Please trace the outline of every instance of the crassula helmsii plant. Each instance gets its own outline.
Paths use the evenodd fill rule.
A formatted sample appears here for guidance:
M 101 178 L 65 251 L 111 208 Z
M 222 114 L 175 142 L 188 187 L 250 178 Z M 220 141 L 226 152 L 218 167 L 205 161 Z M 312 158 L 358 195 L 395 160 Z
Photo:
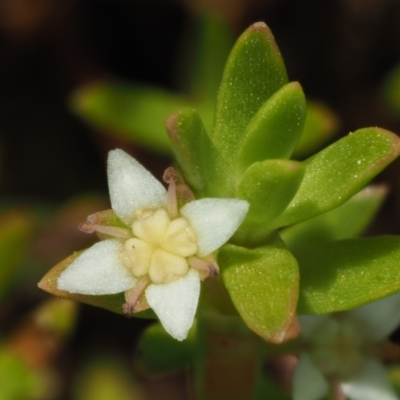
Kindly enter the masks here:
M 395 399 L 376 354 L 368 354 L 366 343 L 374 345 L 385 338 L 400 320 L 399 296 L 400 278 L 398 270 L 400 255 L 400 236 L 358 238 L 375 214 L 385 195 L 384 187 L 364 186 L 400 154 L 400 142 L 395 134 L 379 128 L 364 128 L 353 132 L 303 161 L 290 159 L 302 134 L 306 113 L 306 100 L 299 82 L 289 82 L 283 61 L 270 30 L 264 23 L 256 23 L 242 34 L 228 57 L 218 94 L 213 128 L 207 132 L 197 111 L 190 108 L 179 110 L 167 119 L 167 129 L 177 169 L 168 168 L 164 175 L 167 189 L 135 160 L 121 150 L 111 150 L 108 159 L 108 177 L 112 209 L 92 215 L 80 227 L 86 233 L 96 232 L 102 240 L 87 250 L 75 254 L 55 266 L 38 284 L 44 290 L 121 313 L 159 319 L 163 327 L 155 325 L 145 332 L 139 344 L 146 361 L 164 370 L 192 364 L 197 399 L 226 399 L 291 398 L 278 388 L 262 373 L 264 360 L 293 351 L 300 359 L 294 374 L 293 397 L 298 400 L 316 400 L 327 395 L 335 399 Z M 381 304 L 373 301 L 388 302 L 391 313 L 381 313 Z M 315 392 L 307 390 L 312 379 L 318 379 Z M 376 378 L 366 385 L 365 376 Z M 341 357 L 342 347 L 349 350 Z

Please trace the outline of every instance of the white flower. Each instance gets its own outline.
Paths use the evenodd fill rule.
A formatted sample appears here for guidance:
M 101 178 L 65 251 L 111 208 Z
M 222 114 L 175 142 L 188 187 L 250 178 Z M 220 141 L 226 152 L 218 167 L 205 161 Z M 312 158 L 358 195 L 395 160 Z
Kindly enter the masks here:
M 299 360 L 293 378 L 293 400 L 321 400 L 330 392 L 336 392 L 336 397 L 331 398 L 358 400 L 394 400 L 398 399 L 388 380 L 386 372 L 380 361 L 374 356 L 373 351 L 376 344 L 384 340 L 400 324 L 400 293 L 343 313 L 328 315 L 309 315 L 299 316 L 299 320 L 302 330 L 301 335 L 304 342 L 304 350 L 300 353 Z
M 68 292 L 90 295 L 101 295 L 125 292 L 124 313 L 129 314 L 144 308 L 134 307 L 144 300 L 155 312 L 166 330 L 176 339 L 183 341 L 194 320 L 199 296 L 201 276 L 218 273 L 218 267 L 213 260 L 211 254 L 225 243 L 237 229 L 246 215 L 249 205 L 244 200 L 210 198 L 191 201 L 178 210 L 177 203 L 174 170 L 167 170 L 164 178 L 169 184 L 168 190 L 134 159 L 121 150 L 114 150 L 109 153 L 108 162 L 108 179 L 111 203 L 114 213 L 131 229 L 126 229 L 108 226 L 94 225 L 90 218 L 83 226 L 83 230 L 87 232 L 97 231 L 108 238 L 97 243 L 85 251 L 60 274 L 57 281 L 57 288 Z

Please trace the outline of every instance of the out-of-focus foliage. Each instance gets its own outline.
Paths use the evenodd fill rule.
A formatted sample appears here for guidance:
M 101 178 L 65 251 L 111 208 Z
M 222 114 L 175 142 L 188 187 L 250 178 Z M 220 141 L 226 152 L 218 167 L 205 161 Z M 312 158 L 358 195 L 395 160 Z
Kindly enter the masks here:
M 96 356 L 91 359 L 87 363 L 78 373 L 74 387 L 72 399 L 75 400 L 144 400 L 145 398 L 134 378 L 129 372 L 128 366 L 118 359 L 115 355 L 110 354 L 108 355 Z

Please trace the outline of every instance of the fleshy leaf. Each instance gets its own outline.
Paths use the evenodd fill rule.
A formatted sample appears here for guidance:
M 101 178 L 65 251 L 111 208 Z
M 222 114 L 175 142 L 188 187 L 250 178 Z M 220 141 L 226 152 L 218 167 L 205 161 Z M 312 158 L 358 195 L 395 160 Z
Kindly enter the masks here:
M 263 23 L 259 22 L 254 24 L 241 35 L 230 54 L 224 72 L 218 96 L 214 125 L 211 138 L 224 157 L 230 157 L 233 165 L 235 159 L 234 154 L 237 148 L 237 143 L 247 125 L 265 101 L 274 93 L 287 82 L 287 75 L 283 61 L 269 28 Z
M 121 220 L 127 224 L 131 224 L 136 216 L 136 210 L 151 209 L 163 206 L 167 203 L 167 192 L 163 185 L 148 171 L 137 161 L 122 150 L 117 149 L 109 152 L 108 161 L 108 180 L 111 204 L 113 210 Z
M 267 341 L 278 343 L 283 341 L 289 328 L 292 324 L 297 302 L 299 274 L 296 260 L 288 250 L 278 245 L 270 244 L 270 245 L 252 250 L 233 245 L 226 245 L 220 251 L 218 257 L 218 263 L 222 271 L 222 277 L 236 308 L 248 327 Z
M 256 162 L 247 169 L 243 176 L 236 193 L 237 197 L 248 201 L 250 205 L 249 211 L 244 221 L 235 235 L 235 241 L 239 243 L 254 244 L 265 238 L 271 232 L 268 229 L 268 222 L 272 220 L 284 210 L 290 202 L 296 193 L 303 177 L 305 170 L 301 163 L 288 160 L 268 160 L 261 162 Z
M 337 208 L 303 222 L 291 226 L 283 230 L 280 234 L 286 245 L 291 249 L 310 244 L 357 237 L 364 231 L 372 220 L 385 197 L 387 191 L 384 186 L 369 186 L 358 193 L 345 203 Z
M 341 205 L 355 194 L 400 154 L 400 139 L 391 132 L 377 128 L 364 128 L 348 135 L 305 161 L 306 171 L 304 178 L 296 195 L 288 207 L 272 224 L 276 227 L 280 227 L 303 221 L 328 211 Z
M 399 264 L 400 256 L 400 236 L 380 236 L 374 237 L 342 240 L 333 242 L 321 243 L 295 250 L 294 253 L 299 263 L 301 277 L 298 310 L 299 314 L 316 314 L 329 313 L 351 309 L 395 293 L 400 290 Z
M 187 103 L 183 97 L 154 88 L 139 87 L 120 82 L 105 81 L 90 84 L 79 89 L 72 95 L 70 103 L 73 111 L 94 126 L 130 140 L 135 143 L 140 144 L 161 152 L 169 152 L 169 144 L 164 129 L 164 122 L 168 115 L 175 110 L 184 107 Z
M 293 157 L 296 158 L 314 153 L 318 148 L 336 133 L 339 123 L 338 117 L 325 105 L 321 103 L 307 101 L 307 113 L 303 131 L 300 139 L 293 153 Z
M 300 85 L 295 81 L 284 86 L 271 96 L 261 107 L 248 124 L 238 145 L 239 151 L 237 161 L 237 165 L 240 170 L 244 170 L 250 165 L 258 161 L 262 161 L 268 159 L 288 159 L 291 155 L 302 133 L 306 112 L 306 103 L 304 95 Z
M 217 151 L 210 141 L 199 114 L 194 109 L 183 109 L 169 117 L 166 124 L 171 143 L 172 149 L 180 167 L 180 169 L 186 181 L 195 192 L 204 191 L 206 185 L 212 184 L 215 179 L 214 169 L 214 165 L 219 156 Z
M 186 338 L 189 330 L 192 325 L 197 308 L 198 301 L 200 293 L 200 278 L 197 271 L 191 269 L 187 275 L 175 281 L 165 284 L 152 284 L 148 286 L 145 292 L 147 301 L 150 306 L 155 312 L 166 331 L 173 337 L 178 340 L 182 340 Z
M 182 215 L 186 217 L 190 222 L 197 235 L 198 255 L 202 257 L 210 254 L 227 242 L 237 229 L 245 217 L 249 207 L 248 202 L 243 200 L 235 199 L 214 199 L 206 198 L 204 199 L 196 200 L 186 204 L 180 211 Z

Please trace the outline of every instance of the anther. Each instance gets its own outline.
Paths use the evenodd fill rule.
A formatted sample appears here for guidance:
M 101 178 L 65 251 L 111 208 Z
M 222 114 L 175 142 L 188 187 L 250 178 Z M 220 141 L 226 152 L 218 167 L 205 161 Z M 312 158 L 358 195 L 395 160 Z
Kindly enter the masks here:
M 176 184 L 178 177 L 178 172 L 172 167 L 168 167 L 165 171 L 163 175 L 163 179 L 168 185 L 168 191 L 167 210 L 169 214 L 172 218 L 176 218 L 179 216 L 177 203 Z
M 89 234 L 95 232 L 95 231 L 99 233 L 105 234 L 114 237 L 123 239 L 127 239 L 132 236 L 129 230 L 117 227 L 100 225 L 93 224 L 91 221 L 88 220 L 78 225 L 78 227 L 81 231 Z
M 188 257 L 188 264 L 193 268 L 201 271 L 205 271 L 207 273 L 206 277 L 210 277 L 209 276 L 214 278 L 219 276 L 219 269 L 217 264 L 212 262 L 207 262 L 198 258 L 194 257 L 190 257 L 189 259 Z

